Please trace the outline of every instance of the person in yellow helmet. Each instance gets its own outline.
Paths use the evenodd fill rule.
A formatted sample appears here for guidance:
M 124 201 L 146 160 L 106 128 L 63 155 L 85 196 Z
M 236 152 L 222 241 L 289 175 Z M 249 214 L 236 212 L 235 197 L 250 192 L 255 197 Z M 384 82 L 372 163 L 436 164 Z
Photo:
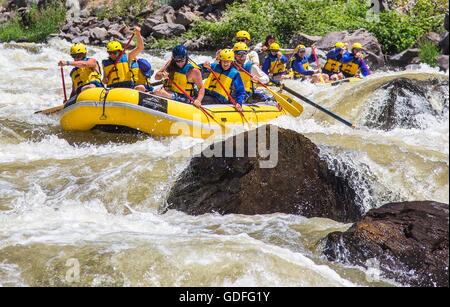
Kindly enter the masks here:
M 355 77 L 361 75 L 365 77 L 371 74 L 363 59 L 363 47 L 361 43 L 356 42 L 352 45 L 352 49 L 351 53 L 349 53 L 343 56 L 342 61 L 341 71 L 345 78 Z
M 247 73 L 251 74 L 254 78 L 254 79 L 258 80 L 264 84 L 268 84 L 270 81 L 269 77 L 259 68 L 259 66 L 248 60 L 247 61 L 247 57 L 249 50 L 248 46 L 244 42 L 239 42 L 234 45 L 233 50 L 235 54 L 235 66 L 239 69 L 237 70 L 243 69 L 248 73 L 240 71 L 241 79 L 242 79 L 247 96 L 247 102 L 256 102 L 267 101 L 272 100 L 272 97 L 262 91 L 256 89 L 253 82 L 251 78 Z
M 321 82 L 321 77 L 324 81 L 328 81 L 328 75 L 324 74 L 321 76 L 320 69 L 312 70 L 309 65 L 311 63 L 316 63 L 315 58 L 313 54 L 306 56 L 306 47 L 300 44 L 294 49 L 298 51 L 292 58 L 292 63 L 291 67 L 294 74 L 294 79 L 309 80 L 313 83 Z
M 276 81 L 280 81 L 286 73 L 287 71 L 286 65 L 288 61 L 287 57 L 281 53 L 280 49 L 282 49 L 278 43 L 272 43 L 269 48 L 270 53 L 266 57 L 262 67 L 263 72 L 272 77 Z
M 70 50 L 70 54 L 74 61 L 70 61 L 60 60 L 58 63 L 59 66 L 75 66 L 70 73 L 70 76 L 72 80 L 72 90 L 70 96 L 70 98 L 89 88 L 99 87 L 103 87 L 101 80 L 101 72 L 99 63 L 93 58 L 87 58 L 87 49 L 85 45 L 81 43 L 77 43 L 72 45 Z
M 218 63 L 209 63 L 207 60 L 203 65 L 204 68 L 213 70 L 221 81 L 219 82 L 211 72 L 204 83 L 206 91 L 203 101 L 206 104 L 230 104 L 231 102 L 228 95 L 231 95 L 237 103 L 236 107 L 238 111 L 242 111 L 242 106 L 246 99 L 246 94 L 243 82 L 239 71 L 233 66 L 233 62 L 235 59 L 234 51 L 231 49 L 222 49 L 217 57 Z M 223 89 L 220 83 L 225 87 L 225 89 Z
M 236 33 L 235 40 L 238 44 L 239 42 L 244 43 L 249 47 L 247 60 L 259 66 L 260 64 L 258 53 L 250 48 L 251 44 L 251 36 L 249 32 L 245 31 L 240 31 Z
M 156 73 L 155 80 L 167 79 L 167 81 L 163 88 L 156 90 L 155 94 L 181 102 L 190 103 L 189 99 L 183 91 L 187 93 L 191 97 L 195 99 L 192 103 L 197 107 L 201 107 L 203 98 L 205 94 L 205 88 L 203 84 L 202 74 L 200 70 L 189 63 L 188 49 L 182 45 L 178 45 L 172 49 L 172 57 L 168 63 L 160 70 Z
M 333 81 L 344 79 L 344 75 L 340 71 L 342 64 L 342 59 L 344 55 L 348 54 L 347 48 L 347 44 L 340 42 L 335 43 L 335 48 L 328 52 L 326 56 L 327 60 L 323 68 L 322 69 L 322 73 L 328 75 L 329 79 Z
M 137 38 L 137 46 L 127 55 L 121 43 L 117 41 L 110 41 L 107 45 L 108 58 L 102 61 L 104 76 L 103 83 L 107 85 L 110 88 L 115 88 L 119 87 L 128 88 L 135 88 L 133 73 L 131 69 L 131 64 L 144 49 L 144 42 L 140 31 L 141 31 L 140 27 L 135 27 L 134 33 Z M 141 85 L 137 85 L 136 90 L 145 91 L 145 87 Z

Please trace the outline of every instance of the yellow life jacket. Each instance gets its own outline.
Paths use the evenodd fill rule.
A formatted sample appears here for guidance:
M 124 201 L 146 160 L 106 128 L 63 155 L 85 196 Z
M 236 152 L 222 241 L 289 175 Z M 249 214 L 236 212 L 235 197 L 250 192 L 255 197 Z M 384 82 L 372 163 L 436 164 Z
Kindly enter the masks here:
M 76 67 L 71 71 L 70 76 L 74 85 L 75 90 L 90 83 L 91 82 L 96 81 L 101 82 L 101 76 L 99 72 L 100 70 L 100 66 L 98 62 L 96 62 L 98 71 L 92 68 L 88 67 Z M 87 61 L 90 59 L 88 58 L 84 58 L 83 61 Z
M 148 79 L 142 72 L 139 67 L 137 60 L 134 60 L 131 64 L 131 71 L 133 76 L 133 80 L 135 85 L 147 85 L 148 83 Z
M 250 76 L 244 72 L 240 72 L 240 75 L 244 85 L 245 91 L 250 94 L 253 94 L 254 90 L 254 84 Z M 242 67 L 244 70 L 251 74 L 251 71 L 253 64 L 252 62 L 247 61 Z
M 299 78 L 305 77 L 306 76 L 296 71 L 294 71 L 294 78 L 298 79 Z M 309 70 L 309 62 L 306 62 L 301 65 L 303 66 L 305 70 Z
M 360 67 L 357 63 L 351 62 L 346 63 L 342 64 L 341 70 L 348 75 L 353 76 L 357 75 L 359 71 Z
M 339 61 L 329 58 L 328 58 L 326 63 L 325 64 L 323 68 L 324 70 L 336 73 L 339 73 L 342 63 Z
M 192 64 L 188 63 L 182 68 L 177 67 L 173 74 L 173 78 L 171 78 L 165 83 L 164 88 L 169 91 L 175 92 L 181 94 L 185 94 L 177 88 L 173 83 L 176 83 L 179 87 L 183 89 L 192 97 L 196 96 L 196 91 L 195 83 L 191 82 L 189 82 L 187 75 L 191 69 L 195 68 Z M 172 80 L 173 82 L 170 81 Z
M 287 69 L 286 64 L 279 60 L 275 60 L 277 61 L 272 61 L 270 65 L 269 73 L 275 75 L 281 74 L 286 72 Z
M 207 91 L 211 92 L 216 98 L 218 95 L 222 102 L 226 102 L 230 100 L 227 94 L 231 94 L 233 80 L 239 72 L 238 70 L 233 67 L 226 71 L 223 70 L 220 64 L 211 64 L 212 69 L 213 69 L 220 80 L 222 84 L 228 93 L 226 93 L 222 87 L 211 72 L 204 84 Z
M 129 66 L 128 59 L 125 53 L 115 66 L 114 61 L 109 58 L 107 60 L 103 60 L 102 63 L 104 71 L 105 76 L 108 77 L 107 86 L 115 83 L 131 81 L 132 82 L 134 78 L 131 70 Z

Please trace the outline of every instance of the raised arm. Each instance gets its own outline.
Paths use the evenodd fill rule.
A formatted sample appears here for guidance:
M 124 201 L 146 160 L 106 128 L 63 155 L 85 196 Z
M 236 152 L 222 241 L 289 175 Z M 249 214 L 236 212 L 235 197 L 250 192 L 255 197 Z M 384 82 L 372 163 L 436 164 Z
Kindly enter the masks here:
M 133 61 L 133 60 L 137 59 L 137 57 L 144 49 L 144 41 L 141 34 L 141 28 L 137 26 L 136 26 L 134 31 L 135 35 L 137 38 L 137 45 L 129 54 L 129 62 Z

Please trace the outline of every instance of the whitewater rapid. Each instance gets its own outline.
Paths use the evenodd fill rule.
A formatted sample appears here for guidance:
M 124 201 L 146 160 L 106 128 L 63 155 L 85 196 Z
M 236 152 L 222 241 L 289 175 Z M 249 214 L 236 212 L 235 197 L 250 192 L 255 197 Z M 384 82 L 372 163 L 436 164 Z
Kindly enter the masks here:
M 47 45 L 32 44 L 19 47 L 14 44 L 0 44 L 0 286 L 66 285 L 169 286 L 370 286 L 394 284 L 388 280 L 372 281 L 363 269 L 342 266 L 327 262 L 320 254 L 320 240 L 330 232 L 345 230 L 350 226 L 329 220 L 281 214 L 254 216 L 208 214 L 197 218 L 175 211 L 159 214 L 172 183 L 189 163 L 189 158 L 178 155 L 203 141 L 186 137 L 157 139 L 142 135 L 107 134 L 103 132 L 71 133 L 61 131 L 57 117 L 32 114 L 36 111 L 58 105 L 62 102 L 61 82 L 57 60 L 69 58 L 67 54 L 70 44 L 60 40 L 51 40 Z M 307 105 L 301 118 L 282 117 L 273 122 L 279 126 L 300 132 L 319 145 L 322 156 L 335 171 L 350 179 L 360 203 L 367 210 L 391 201 L 418 200 L 433 200 L 448 203 L 448 147 L 449 143 L 448 112 L 441 120 L 424 113 L 421 127 L 412 129 L 398 128 L 388 131 L 364 128 L 370 108 L 384 100 L 380 85 L 399 77 L 417 80 L 436 78 L 448 81 L 448 76 L 426 66 L 414 71 L 378 73 L 360 83 L 331 87 L 294 83 L 289 84 L 329 109 L 356 123 L 361 128 L 352 129 L 327 118 Z M 169 53 L 160 55 L 145 55 L 157 69 L 170 57 Z M 106 52 L 101 48 L 89 48 L 98 61 L 106 57 Z M 75 267 L 80 275 L 68 279 L 68 272 Z M 206 56 L 193 56 L 198 63 L 210 58 Z M 66 67 L 66 88 L 70 86 Z

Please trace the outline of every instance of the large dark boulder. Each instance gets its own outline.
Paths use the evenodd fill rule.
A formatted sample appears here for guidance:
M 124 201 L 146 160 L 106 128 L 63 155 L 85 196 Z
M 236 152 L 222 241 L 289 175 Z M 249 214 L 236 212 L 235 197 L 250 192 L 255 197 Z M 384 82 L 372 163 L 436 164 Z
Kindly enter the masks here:
M 290 40 L 289 44 L 289 48 L 295 48 L 300 44 L 302 44 L 306 46 L 310 46 L 315 43 L 316 43 L 322 39 L 322 37 L 320 36 L 315 36 L 309 35 L 302 33 L 297 33 L 299 34 L 295 34 Z
M 153 27 L 152 36 L 156 38 L 164 38 L 173 37 L 181 34 L 185 32 L 187 30 L 186 29 L 183 25 L 179 24 L 167 23 L 162 23 L 164 24 L 159 24 Z
M 444 55 L 449 55 L 449 33 L 447 32 L 443 39 L 439 42 L 439 47 Z
M 214 212 L 222 214 L 267 214 L 276 213 L 297 214 L 309 217 L 323 217 L 345 222 L 356 221 L 361 217 L 362 211 L 355 201 L 355 192 L 350 186 L 346 179 L 338 177 L 329 168 L 326 162 L 320 158 L 318 147 L 305 137 L 293 131 L 270 126 L 265 126 L 258 129 L 267 132 L 265 138 L 262 136 L 256 137 L 256 130 L 238 136 L 243 138 L 243 143 L 238 142 L 233 148 L 238 152 L 247 148 L 249 143 L 266 141 L 270 148 L 278 147 L 278 151 L 274 151 L 278 156 L 278 162 L 274 168 L 261 168 L 260 163 L 266 159 L 257 154 L 253 157 L 246 152 L 245 157 L 224 157 L 224 142 L 215 145 L 223 156 L 208 158 L 208 154 L 205 150 L 201 155 L 193 158 L 189 166 L 181 175 L 171 190 L 167 202 L 169 209 L 176 209 L 192 215 L 199 215 Z M 278 139 L 270 141 L 269 130 L 278 129 Z M 225 142 L 229 144 L 237 143 L 233 137 Z
M 364 124 L 370 128 L 389 130 L 396 128 L 403 128 L 407 129 L 416 128 L 426 128 L 430 123 L 429 118 L 434 117 L 433 121 L 442 119 L 448 111 L 449 99 L 448 84 L 448 80 L 433 79 L 420 81 L 401 78 L 392 81 L 384 85 L 373 94 L 374 100 L 367 104 L 368 109 Z
M 331 261 L 337 261 L 342 263 L 361 266 L 367 268 L 376 264 L 381 271 L 383 277 L 395 280 L 405 285 L 429 287 L 449 287 L 449 213 L 448 204 L 427 201 L 417 202 L 393 203 L 385 205 L 379 208 L 370 210 L 364 218 L 345 232 L 335 232 L 328 235 L 325 240 L 324 254 Z
M 371 33 L 364 29 L 357 29 L 359 30 L 354 30 L 338 32 L 333 32 L 329 33 L 317 42 L 317 48 L 327 50 L 334 48 L 336 42 L 344 42 L 349 44 L 349 50 L 354 42 L 358 42 L 362 44 L 364 48 L 368 55 L 367 60 L 370 63 L 375 67 L 385 66 L 385 58 L 383 53 L 381 44 L 379 43 L 377 38 Z
M 445 72 L 445 71 L 449 70 L 449 55 L 442 55 L 437 58 L 437 62 L 440 70 Z
M 389 60 L 392 65 L 404 67 L 411 64 L 419 64 L 415 62 L 417 61 L 416 60 L 419 56 L 419 52 L 420 50 L 416 48 L 412 48 L 404 51 L 398 54 L 389 57 Z

